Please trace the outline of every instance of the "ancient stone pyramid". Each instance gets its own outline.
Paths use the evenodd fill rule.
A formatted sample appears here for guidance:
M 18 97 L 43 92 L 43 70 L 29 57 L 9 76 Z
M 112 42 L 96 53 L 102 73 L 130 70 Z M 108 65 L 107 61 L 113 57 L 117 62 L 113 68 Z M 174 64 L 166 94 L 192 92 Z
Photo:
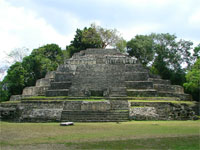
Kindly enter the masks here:
M 198 105 L 194 102 L 188 101 L 191 100 L 190 95 L 184 93 L 182 86 L 171 85 L 169 80 L 163 80 L 157 76 L 150 75 L 148 70 L 141 65 L 135 58 L 132 58 L 113 49 L 88 49 L 75 54 L 74 54 L 72 58 L 66 60 L 64 64 L 59 66 L 56 71 L 47 73 L 45 78 L 37 80 L 36 86 L 30 87 L 26 87 L 23 91 L 22 96 L 12 96 L 11 100 L 13 99 L 22 97 L 23 98 L 19 101 L 4 103 L 0 103 L 0 119 L 21 122 L 36 122 L 63 121 L 86 122 L 114 121 L 143 120 L 179 120 L 194 119 L 196 110 Z
M 47 73 L 46 77 L 42 79 L 37 80 L 36 86 L 32 87 L 26 87 L 23 91 L 22 97 L 37 96 L 45 96 L 49 97 L 60 96 L 72 96 L 76 97 L 93 96 L 116 97 L 138 96 L 149 97 L 177 97 L 181 100 L 191 100 L 190 95 L 184 93 L 183 87 L 176 85 L 171 85 L 169 80 L 162 80 L 159 76 L 151 75 L 148 70 L 141 65 L 136 59 L 128 56 L 119 52 L 114 49 L 88 49 L 75 54 L 74 54 L 72 58 L 66 60 L 64 64 L 59 66 L 56 71 L 51 72 Z

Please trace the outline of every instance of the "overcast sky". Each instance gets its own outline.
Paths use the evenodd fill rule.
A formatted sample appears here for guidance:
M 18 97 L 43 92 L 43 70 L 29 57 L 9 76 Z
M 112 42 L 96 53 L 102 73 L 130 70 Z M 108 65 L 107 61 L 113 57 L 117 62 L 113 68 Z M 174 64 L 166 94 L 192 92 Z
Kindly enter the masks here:
M 45 44 L 55 43 L 64 49 L 66 45 L 68 45 L 73 38 L 77 28 L 83 29 L 85 26 L 89 27 L 91 23 L 95 23 L 103 27 L 112 29 L 115 28 L 119 31 L 126 40 L 129 40 L 138 34 L 149 34 L 153 32 L 158 33 L 167 33 L 174 34 L 179 38 L 193 41 L 197 45 L 200 41 L 200 0 L 0 0 L 0 62 L 5 56 L 4 52 L 8 52 L 15 48 L 26 47 L 31 50 Z

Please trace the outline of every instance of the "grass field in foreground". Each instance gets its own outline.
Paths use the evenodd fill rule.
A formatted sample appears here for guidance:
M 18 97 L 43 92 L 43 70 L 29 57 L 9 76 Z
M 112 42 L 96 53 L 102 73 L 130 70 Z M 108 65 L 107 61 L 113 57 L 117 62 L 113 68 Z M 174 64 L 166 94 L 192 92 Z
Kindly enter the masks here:
M 55 150 L 59 149 L 63 150 L 68 149 L 125 149 L 148 150 L 152 149 L 161 150 L 199 150 L 199 145 L 200 139 L 199 137 L 200 121 L 130 121 L 132 122 L 112 123 L 77 123 L 73 126 L 59 126 L 59 123 L 16 123 L 0 122 L 0 142 L 1 150 L 24 150 L 28 149 L 47 150 Z

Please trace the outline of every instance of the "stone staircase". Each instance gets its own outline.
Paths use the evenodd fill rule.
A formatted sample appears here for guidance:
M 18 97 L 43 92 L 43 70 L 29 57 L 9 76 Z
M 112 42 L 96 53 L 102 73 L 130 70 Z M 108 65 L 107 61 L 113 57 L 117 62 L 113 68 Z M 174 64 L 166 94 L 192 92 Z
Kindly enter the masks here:
M 55 72 L 55 76 L 53 81 L 50 83 L 50 87 L 49 88 L 46 92 L 46 96 L 50 97 L 57 96 L 68 96 L 69 91 L 69 87 L 70 88 L 72 83 L 71 81 L 73 77 L 72 73 L 68 72 L 57 72 L 59 71 Z
M 153 88 L 153 83 L 152 81 L 148 81 L 149 77 L 149 75 L 148 70 L 143 67 L 142 65 L 137 63 L 137 64 L 132 65 L 128 64 L 125 65 L 126 69 L 125 76 L 125 82 L 127 90 L 127 96 L 144 96 L 142 97 L 151 96 L 156 96 L 157 94 L 157 90 Z
M 27 87 L 23 89 L 22 95 L 23 97 L 38 96 L 45 96 L 46 92 L 49 88 L 52 80 L 53 80 L 55 75 L 55 71 L 53 71 L 48 73 L 47 73 L 45 77 L 46 78 L 44 78 L 37 80 L 35 86 Z
M 133 64 L 135 65 L 126 65 L 125 80 L 127 91 L 127 96 L 135 96 L 150 97 L 154 97 L 158 96 L 163 97 L 179 97 L 181 101 L 182 100 L 191 100 L 191 96 L 189 94 L 185 94 L 184 91 L 183 87 L 178 85 L 171 85 L 171 82 L 168 80 L 164 80 L 162 79 L 158 76 L 151 77 L 151 76 L 148 71 L 142 65 L 138 64 Z
M 82 122 L 117 122 L 128 121 L 129 119 L 129 112 L 128 110 L 124 111 L 115 111 L 109 110 L 111 111 L 62 111 L 61 120 L 61 121 L 65 121 Z

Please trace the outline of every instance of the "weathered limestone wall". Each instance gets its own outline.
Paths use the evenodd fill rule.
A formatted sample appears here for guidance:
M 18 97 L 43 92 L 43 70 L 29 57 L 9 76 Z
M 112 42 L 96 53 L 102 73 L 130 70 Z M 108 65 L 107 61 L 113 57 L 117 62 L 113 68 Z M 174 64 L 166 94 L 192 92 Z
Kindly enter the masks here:
M 130 105 L 131 105 L 130 110 L 130 118 L 134 120 L 190 120 L 195 119 L 195 113 L 193 107 L 194 106 L 189 105 L 184 103 L 178 104 L 167 102 L 131 102 Z
M 19 109 L 18 109 L 20 105 L 20 103 L 13 103 L 9 104 L 0 104 L 0 122 L 1 120 L 4 121 L 19 121 L 19 115 L 20 117 Z
M 54 121 L 52 122 L 61 121 L 126 121 L 129 119 L 128 106 L 128 101 L 111 101 L 107 100 L 101 101 L 83 101 L 79 100 L 81 101 L 22 101 L 22 103 L 4 104 L 0 104 L 1 120 L 11 121 L 24 122 L 49 122 Z
M 84 95 L 91 96 L 109 96 L 113 95 L 120 96 L 126 96 L 125 79 L 123 75 L 125 70 L 125 69 L 124 65 L 111 65 L 101 64 L 97 64 L 95 65 L 81 65 L 77 67 L 76 73 L 72 81 L 72 85 L 70 89 L 69 95 L 72 96 L 86 96 Z
M 187 104 L 183 103 L 179 104 L 168 102 L 129 102 L 126 100 L 114 100 L 92 101 L 83 101 L 79 100 L 73 101 L 57 101 L 51 100 L 53 101 L 24 101 L 20 103 L 0 104 L 0 119 L 5 121 L 28 122 L 49 122 L 66 121 L 83 122 L 106 121 L 117 121 L 140 120 L 189 120 L 196 119 L 195 114 L 197 104 L 194 106 Z M 198 115 L 198 112 L 196 112 L 196 115 Z

